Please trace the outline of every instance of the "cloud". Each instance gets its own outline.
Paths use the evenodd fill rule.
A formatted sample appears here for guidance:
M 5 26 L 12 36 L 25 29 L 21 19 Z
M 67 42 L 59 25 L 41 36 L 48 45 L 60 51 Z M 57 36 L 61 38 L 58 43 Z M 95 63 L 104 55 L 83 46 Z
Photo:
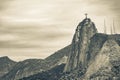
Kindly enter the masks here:
M 7 5 L 12 1 L 14 0 L 0 0 L 0 10 L 2 10 L 6 9 Z
M 118 21 L 120 21 L 120 17 L 119 12 L 120 12 L 119 8 L 120 8 L 119 4 L 120 0 L 111 0 L 113 1 L 107 0 L 48 0 L 0 0 L 0 5 L 1 3 L 0 10 L 0 27 L 0 51 L 3 53 L 0 53 L 2 55 L 8 55 L 13 57 L 15 56 L 19 56 L 19 58 L 15 58 L 20 60 L 20 56 L 25 56 L 23 59 L 29 58 L 33 56 L 39 56 L 40 58 L 44 58 L 53 53 L 59 49 L 71 43 L 72 37 L 74 33 L 76 27 L 79 22 L 84 19 L 84 13 L 88 13 L 90 18 L 95 22 L 97 29 L 98 27 L 99 32 L 103 32 L 104 17 L 106 20 L 108 29 L 112 22 L 113 18 L 115 18 L 117 31 L 120 32 L 120 28 L 118 28 Z
M 69 30 L 70 29 L 62 29 L 59 27 L 54 27 L 57 25 L 47 25 L 31 26 L 21 26 L 23 25 L 14 26 L 10 25 L 12 26 L 4 26 L 0 28 L 1 35 L 0 36 L 0 44 L 1 42 L 0 48 L 34 48 L 32 49 L 37 48 L 41 48 L 39 49 L 47 48 L 45 49 L 52 47 L 50 48 L 57 47 L 61 46 L 62 48 L 62 44 L 60 46 L 59 43 L 60 41 L 61 43 L 65 44 L 65 42 L 69 43 L 66 41 L 68 40 L 64 41 L 60 39 L 65 39 L 72 36 L 72 35 Z M 59 42 L 57 42 L 58 40 Z

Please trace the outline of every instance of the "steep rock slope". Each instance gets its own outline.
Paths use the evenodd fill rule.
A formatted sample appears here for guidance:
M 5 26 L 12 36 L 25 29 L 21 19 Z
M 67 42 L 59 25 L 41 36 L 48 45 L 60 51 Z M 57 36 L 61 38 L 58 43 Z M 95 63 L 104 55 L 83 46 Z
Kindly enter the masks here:
M 81 80 L 118 80 L 120 79 L 119 75 L 120 77 L 120 35 L 118 34 L 113 35 L 109 35 L 98 33 L 96 33 L 90 40 L 89 48 L 87 52 L 88 56 L 89 56 L 87 60 L 88 62 L 87 67 L 84 69 L 77 68 L 68 73 L 65 74 L 67 75 L 64 75 L 59 79 L 62 80 L 76 79 Z
M 120 34 L 114 34 L 110 35 L 99 33 L 97 33 L 97 31 L 95 27 L 93 22 L 92 21 L 93 25 L 89 23 L 88 23 L 85 18 L 78 26 L 75 33 L 74 37 L 73 38 L 70 52 L 69 56 L 68 61 L 67 63 L 64 71 L 65 75 L 64 75 L 58 80 L 68 80 L 72 79 L 79 80 L 119 80 L 120 72 L 120 56 L 119 58 L 120 52 Z M 90 25 L 91 25 L 91 29 L 90 30 Z M 80 25 L 82 26 L 79 27 L 79 25 Z M 80 34 L 77 34 L 78 33 Z M 115 76 L 116 75 L 118 76 Z
M 6 56 L 4 57 L 0 57 L 0 77 L 4 75 L 10 71 L 14 66 L 16 63 L 16 62 L 11 60 L 7 57 Z
M 87 63 L 87 58 L 88 58 L 86 53 L 87 53 L 89 47 L 87 46 L 89 46 L 91 37 L 93 37 L 93 35 L 97 33 L 97 30 L 93 22 L 88 18 L 85 19 L 78 25 L 73 38 L 72 42 L 71 49 L 69 57 L 68 62 L 65 68 L 65 72 L 69 72 L 77 68 L 84 67 L 86 67 Z
M 95 58 L 94 62 L 93 60 L 92 62 L 89 66 L 85 75 L 85 80 L 91 80 L 89 79 L 95 80 L 99 79 L 100 80 L 115 80 L 112 78 L 118 78 L 118 77 L 113 70 L 112 70 L 115 65 L 116 67 L 116 61 L 117 62 L 119 62 L 120 60 L 120 47 L 116 41 L 114 40 L 108 39 L 104 44 L 102 48 L 98 54 Z M 117 65 L 119 65 L 120 68 L 120 64 L 118 64 Z
M 106 41 L 109 40 L 115 40 L 118 45 L 120 45 L 120 35 L 118 34 L 110 35 L 98 33 L 96 33 L 91 39 L 89 46 L 89 48 L 87 54 L 89 55 L 88 60 L 88 62 L 89 60 L 88 65 L 92 63 L 91 62 L 95 60 L 96 55 L 101 51 L 101 49 Z

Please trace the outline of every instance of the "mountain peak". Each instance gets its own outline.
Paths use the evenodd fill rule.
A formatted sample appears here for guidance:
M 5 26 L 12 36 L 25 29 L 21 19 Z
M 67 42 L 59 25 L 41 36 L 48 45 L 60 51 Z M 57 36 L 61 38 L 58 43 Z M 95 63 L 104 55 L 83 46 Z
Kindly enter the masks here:
M 75 68 L 79 68 L 81 64 L 82 68 L 83 66 L 85 67 L 87 63 L 87 57 L 84 56 L 88 55 L 86 53 L 88 49 L 88 46 L 90 42 L 91 37 L 93 37 L 93 35 L 97 33 L 97 30 L 94 24 L 91 20 L 90 18 L 86 18 L 81 22 L 80 22 L 76 29 L 75 33 L 73 37 L 72 44 L 70 52 L 70 56 L 67 64 L 65 68 L 65 72 L 69 71 L 68 72 L 75 69 Z
M 0 57 L 1 60 L 10 60 L 8 56 L 2 56 L 4 57 Z
M 10 71 L 16 63 L 16 62 L 13 61 L 6 56 L 2 56 L 4 57 L 0 57 L 0 65 L 1 63 L 0 68 L 0 77 L 4 75 Z
M 82 20 L 83 21 L 79 23 L 78 26 L 84 26 L 90 24 L 94 24 L 94 22 L 91 22 L 93 21 L 89 18 L 86 18 Z
M 90 23 L 91 21 L 91 19 L 90 18 L 86 18 L 81 22 L 85 24 L 86 23 Z

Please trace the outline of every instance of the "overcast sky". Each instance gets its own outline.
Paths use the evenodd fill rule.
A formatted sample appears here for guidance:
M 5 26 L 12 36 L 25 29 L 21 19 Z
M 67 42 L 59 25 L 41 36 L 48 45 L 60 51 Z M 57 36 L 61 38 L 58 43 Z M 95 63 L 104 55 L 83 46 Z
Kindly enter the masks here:
M 104 26 L 103 27 L 104 22 L 104 18 L 106 20 L 107 30 L 108 34 L 109 33 L 111 24 L 112 26 L 113 18 L 115 22 L 116 32 L 116 33 L 120 33 L 120 13 L 120 0 L 0 0 L 0 56 L 8 56 L 12 59 L 17 61 L 26 59 L 31 58 L 44 58 L 52 54 L 58 50 L 66 46 L 71 43 L 72 37 L 74 33 L 75 29 L 79 22 L 83 20 L 85 16 L 83 15 L 88 12 L 88 17 L 90 17 L 95 24 L 99 32 L 103 32 Z

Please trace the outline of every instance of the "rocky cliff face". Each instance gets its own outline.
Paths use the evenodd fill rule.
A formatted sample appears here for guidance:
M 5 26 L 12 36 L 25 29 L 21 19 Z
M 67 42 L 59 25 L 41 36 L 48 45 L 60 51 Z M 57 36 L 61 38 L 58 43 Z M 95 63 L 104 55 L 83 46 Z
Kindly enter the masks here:
M 69 79 L 78 80 L 120 80 L 120 45 L 120 34 L 109 35 L 105 34 L 97 33 L 97 31 L 92 21 L 92 24 L 86 22 L 85 20 L 79 24 L 77 28 L 75 34 L 73 38 L 71 49 L 71 52 L 67 63 L 65 69 L 65 75 L 64 75 L 58 80 L 71 80 Z M 87 25 L 91 25 L 91 30 L 90 27 L 90 26 Z M 79 35 L 77 35 L 77 33 L 78 31 Z M 79 25 L 80 25 L 82 26 L 79 27 Z M 86 26 L 84 25 L 87 24 Z
M 118 78 L 118 75 L 117 77 L 114 71 L 112 71 L 112 70 L 114 66 L 120 65 L 120 64 L 115 65 L 117 64 L 115 63 L 120 61 L 120 47 L 116 41 L 114 40 L 109 39 L 107 40 L 106 40 L 104 44 L 103 45 L 103 46 L 100 51 L 96 56 L 94 60 L 89 66 L 85 75 L 85 80 L 89 80 L 90 79 L 95 80 L 99 79 L 100 80 L 107 80 L 105 79 L 110 80 L 115 80 L 112 78 Z
M 87 53 L 87 52 L 89 48 L 88 45 L 89 47 L 91 37 L 93 37 L 93 35 L 97 33 L 97 30 L 94 24 L 90 19 L 87 18 L 85 19 L 78 25 L 73 38 L 72 43 L 70 54 L 68 61 L 68 62 L 65 68 L 65 72 L 68 72 L 74 70 L 76 68 L 84 67 L 84 69 L 87 65 L 87 61 L 88 63 L 87 58 L 89 57 Z
M 98 33 L 96 33 L 91 39 L 88 51 L 87 53 L 89 54 L 89 61 L 88 65 L 92 63 L 93 60 L 94 62 L 95 58 L 101 50 L 104 44 L 107 40 L 112 40 L 116 41 L 117 44 L 120 45 L 120 35 L 118 34 L 113 35 L 109 35 Z
M 16 63 L 17 62 L 10 60 L 8 57 L 4 56 L 6 57 L 1 57 L 0 60 L 0 77 L 4 75 L 10 71 L 14 66 Z

